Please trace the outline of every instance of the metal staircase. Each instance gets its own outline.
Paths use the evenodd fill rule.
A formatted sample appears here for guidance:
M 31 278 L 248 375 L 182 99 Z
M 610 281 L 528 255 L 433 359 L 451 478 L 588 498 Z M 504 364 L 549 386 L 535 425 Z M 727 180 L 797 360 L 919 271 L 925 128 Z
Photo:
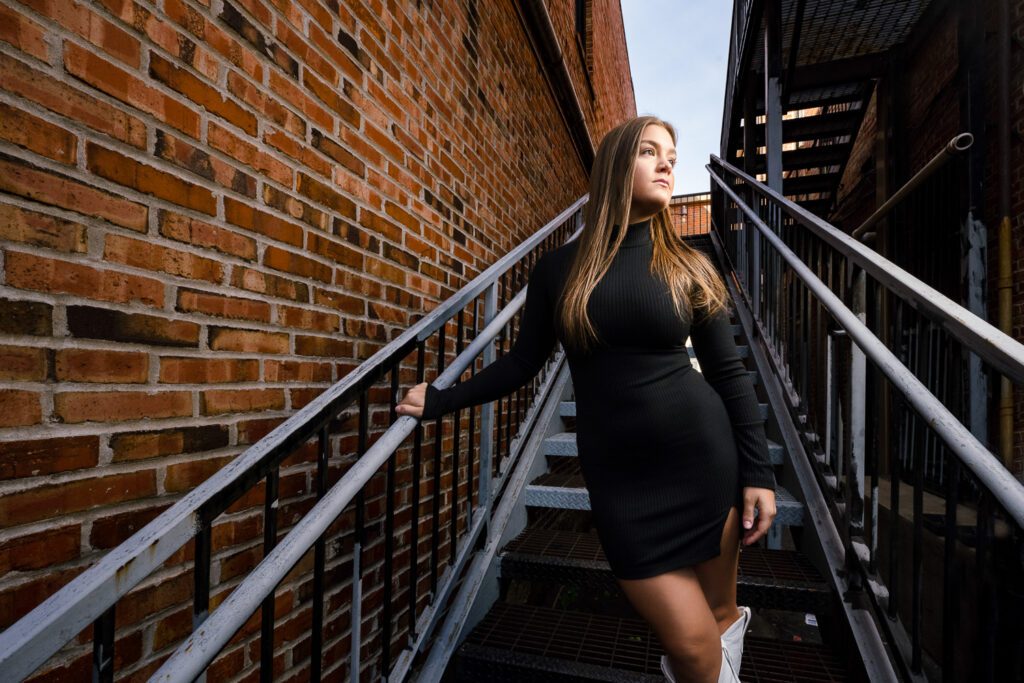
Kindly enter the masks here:
M 495 558 L 499 580 L 499 597 L 465 638 L 447 675 L 457 681 L 665 681 L 660 671 L 661 647 L 646 623 L 634 612 L 612 575 L 591 522 L 589 499 L 579 468 L 575 429 L 576 404 L 571 381 L 567 381 L 560 396 L 550 398 L 559 405 L 534 457 L 538 462 L 520 500 L 526 511 L 526 527 L 505 544 Z M 776 490 L 777 515 L 766 542 L 741 550 L 738 583 L 738 601 L 755 608 L 755 620 L 744 653 L 742 680 L 842 681 L 863 679 L 863 671 L 850 672 L 839 642 L 822 642 L 821 631 L 805 622 L 830 623 L 834 597 L 825 579 L 809 559 L 795 548 L 792 535 L 785 535 L 786 529 L 797 530 L 803 525 L 804 504 L 781 485 Z M 761 383 L 738 318 L 732 326 L 741 358 L 745 359 L 756 387 Z M 781 472 L 786 457 L 783 445 L 769 438 L 771 463 Z M 759 403 L 770 434 L 777 431 L 768 402 Z M 711 250 L 708 236 L 687 238 L 694 247 Z M 495 596 L 483 593 L 480 600 L 487 602 Z M 698 371 L 692 347 L 687 345 Z

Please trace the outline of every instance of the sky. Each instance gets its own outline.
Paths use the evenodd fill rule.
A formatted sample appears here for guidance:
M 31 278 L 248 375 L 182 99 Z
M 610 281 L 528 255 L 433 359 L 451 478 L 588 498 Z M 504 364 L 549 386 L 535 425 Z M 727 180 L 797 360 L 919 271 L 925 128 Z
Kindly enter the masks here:
M 731 0 L 621 0 L 621 4 L 638 115 L 658 115 L 677 128 L 677 159 L 674 195 L 708 191 L 710 182 L 705 167 L 710 155 L 719 153 L 732 5 Z

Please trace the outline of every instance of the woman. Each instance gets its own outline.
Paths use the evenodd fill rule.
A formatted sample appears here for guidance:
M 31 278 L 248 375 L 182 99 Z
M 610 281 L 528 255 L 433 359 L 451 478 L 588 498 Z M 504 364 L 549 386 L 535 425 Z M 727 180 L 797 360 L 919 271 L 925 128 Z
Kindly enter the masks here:
M 774 479 L 753 385 L 739 357 L 728 318 L 726 286 L 708 259 L 674 235 L 667 210 L 674 186 L 675 130 L 668 122 L 645 115 L 619 125 L 603 138 L 595 159 L 580 238 L 542 255 L 532 271 L 519 332 L 510 352 L 468 380 L 441 391 L 425 382 L 412 388 L 397 406 L 398 413 L 426 419 L 502 397 L 529 381 L 545 363 L 557 340 L 565 347 L 576 396 L 579 461 L 591 502 L 593 522 L 612 571 L 630 602 L 649 623 L 666 651 L 661 667 L 669 681 L 736 681 L 750 609 L 735 605 L 741 517 L 744 545 L 754 543 L 766 533 L 775 515 Z M 690 336 L 702 371 L 693 370 L 684 342 Z

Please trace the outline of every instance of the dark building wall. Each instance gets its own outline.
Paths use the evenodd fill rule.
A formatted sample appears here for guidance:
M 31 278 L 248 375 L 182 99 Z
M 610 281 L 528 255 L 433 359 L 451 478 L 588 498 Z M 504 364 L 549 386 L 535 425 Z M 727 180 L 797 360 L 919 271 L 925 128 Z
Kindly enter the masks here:
M 341 377 L 587 191 L 588 179 L 542 65 L 534 53 L 516 2 L 200 0 L 108 0 L 87 4 L 4 0 L 0 5 L 0 590 L 0 628 L 5 628 Z M 561 0 L 548 6 L 595 147 L 605 131 L 636 112 L 618 1 L 590 1 L 591 35 L 585 55 L 572 37 L 574 3 Z M 142 679 L 191 627 L 191 544 L 118 605 L 118 670 Z M 214 605 L 262 556 L 262 490 L 255 490 L 219 519 L 214 532 Z M 299 571 L 278 590 L 278 677 L 302 677 L 308 662 L 309 576 Z M 280 523 L 287 529 L 314 503 L 313 448 L 304 448 L 282 465 Z M 211 670 L 211 681 L 256 665 L 258 620 L 251 620 Z M 55 658 L 45 679 L 87 679 L 91 642 L 83 637 Z M 378 634 L 379 572 L 369 572 L 364 643 Z M 331 442 L 341 470 L 352 462 L 355 423 L 349 418 Z M 348 628 L 335 624 L 327 636 L 328 659 L 344 671 Z M 408 612 L 397 615 L 396 652 L 404 641 Z M 371 421 L 372 434 L 386 426 L 387 405 Z M 400 460 L 398 480 L 409 486 L 409 460 Z M 367 549 L 364 562 L 380 563 L 380 545 Z M 347 587 L 334 592 L 330 610 L 344 603 Z M 335 559 L 339 577 L 351 570 L 351 560 Z

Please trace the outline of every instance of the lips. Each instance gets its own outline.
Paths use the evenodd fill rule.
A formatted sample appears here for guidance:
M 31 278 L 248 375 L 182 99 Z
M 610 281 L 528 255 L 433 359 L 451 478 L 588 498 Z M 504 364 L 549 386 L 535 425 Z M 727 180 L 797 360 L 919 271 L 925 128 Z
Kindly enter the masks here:
M 664 180 L 656 180 L 655 183 L 664 185 L 665 187 L 669 187 L 669 185 L 668 181 Z

